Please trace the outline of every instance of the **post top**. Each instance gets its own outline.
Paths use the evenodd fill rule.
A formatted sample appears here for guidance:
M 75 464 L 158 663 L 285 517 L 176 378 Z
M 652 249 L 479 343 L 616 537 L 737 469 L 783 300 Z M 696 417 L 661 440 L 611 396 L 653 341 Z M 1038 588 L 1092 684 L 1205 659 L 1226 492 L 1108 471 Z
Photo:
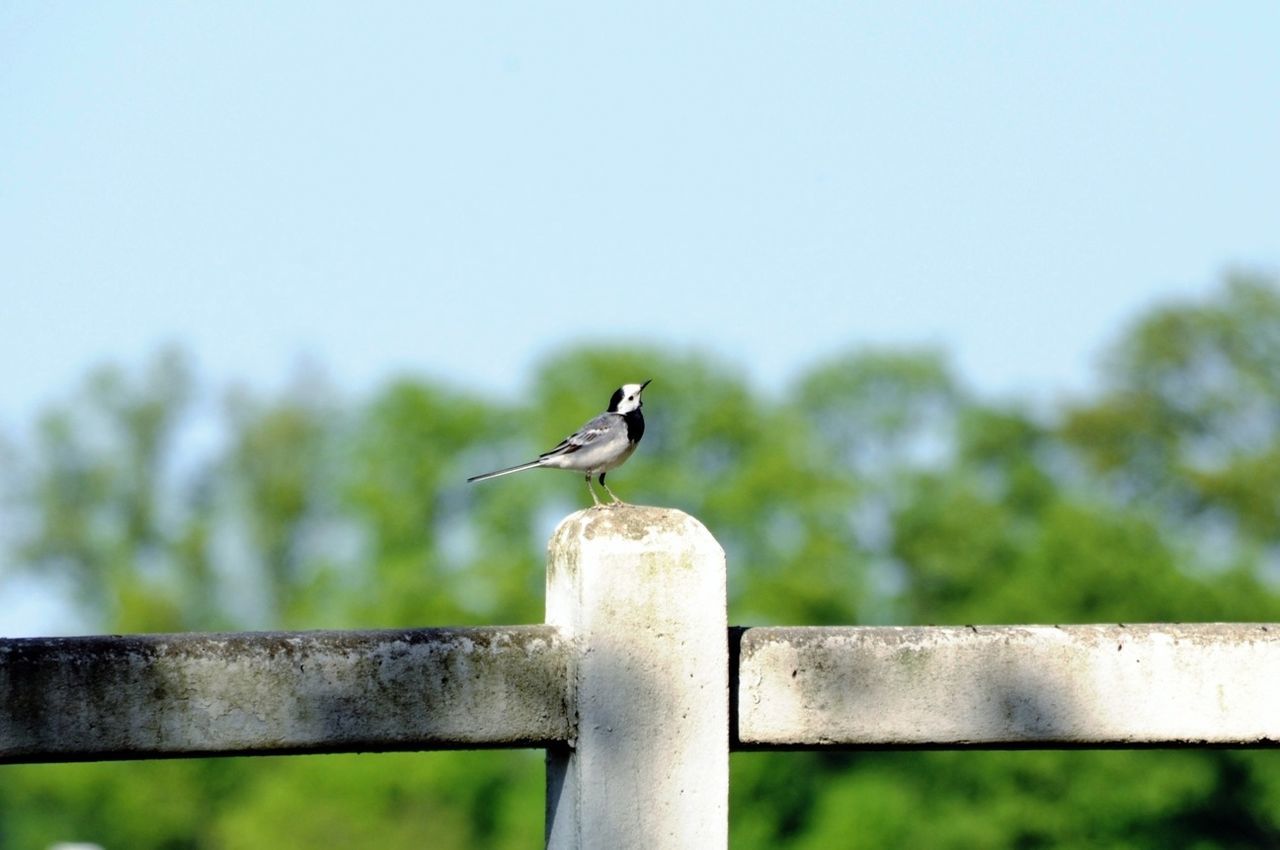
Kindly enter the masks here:
M 677 509 L 634 505 L 607 505 L 592 507 L 574 512 L 561 521 L 551 538 L 549 546 L 552 550 L 571 543 L 588 544 L 605 540 L 637 543 L 653 538 L 686 538 L 692 540 L 706 539 L 714 543 L 711 533 L 697 519 Z

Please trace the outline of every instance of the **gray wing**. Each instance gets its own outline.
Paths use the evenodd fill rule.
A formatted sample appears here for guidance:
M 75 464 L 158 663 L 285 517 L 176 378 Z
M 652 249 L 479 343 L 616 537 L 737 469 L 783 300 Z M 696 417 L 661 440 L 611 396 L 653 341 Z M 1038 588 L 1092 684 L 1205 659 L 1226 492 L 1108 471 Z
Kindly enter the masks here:
M 607 412 L 599 415 L 588 422 L 580 429 L 552 449 L 539 456 L 545 458 L 570 454 L 603 438 L 622 423 L 622 418 L 620 414 Z

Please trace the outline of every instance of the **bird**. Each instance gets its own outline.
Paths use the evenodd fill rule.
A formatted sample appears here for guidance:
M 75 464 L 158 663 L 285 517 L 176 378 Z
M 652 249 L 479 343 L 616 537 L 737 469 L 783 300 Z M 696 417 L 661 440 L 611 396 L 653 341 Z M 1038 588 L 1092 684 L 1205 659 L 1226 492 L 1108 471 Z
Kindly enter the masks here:
M 587 487 L 596 507 L 602 505 L 592 485 L 592 477 L 596 476 L 612 500 L 612 504 L 627 504 L 616 496 L 606 483 L 606 474 L 620 466 L 633 454 L 645 431 L 641 394 L 652 379 L 639 383 L 624 384 L 613 393 L 606 411 L 596 416 L 559 444 L 530 462 L 467 478 L 468 483 L 477 482 L 535 468 L 565 469 L 584 473 Z

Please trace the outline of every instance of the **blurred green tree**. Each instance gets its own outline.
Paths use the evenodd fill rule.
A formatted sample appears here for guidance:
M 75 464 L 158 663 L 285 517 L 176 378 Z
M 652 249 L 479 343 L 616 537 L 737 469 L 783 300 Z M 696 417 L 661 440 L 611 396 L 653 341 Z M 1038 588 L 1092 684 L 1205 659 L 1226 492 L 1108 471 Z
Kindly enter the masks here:
M 577 347 L 552 353 L 535 372 L 526 395 L 496 403 L 434 381 L 397 379 L 357 404 L 341 400 L 308 373 L 273 398 L 240 393 L 211 405 L 183 354 L 164 351 L 135 375 L 116 367 L 95 370 L 73 397 L 41 417 L 29 441 L 3 453 L 12 546 L 8 567 L 75 599 L 86 631 L 405 626 L 534 622 L 542 619 L 543 546 L 560 515 L 589 503 L 580 477 L 542 470 L 482 485 L 465 485 L 466 475 L 532 458 L 602 408 L 613 386 L 650 377 L 645 444 L 610 483 L 628 501 L 676 506 L 702 519 L 730 554 L 732 622 L 797 624 L 1276 620 L 1280 606 L 1280 292 L 1269 279 L 1236 276 L 1207 301 L 1160 306 L 1139 318 L 1109 354 L 1098 393 L 1047 411 L 976 398 L 937 351 L 853 350 L 816 364 L 776 397 L 758 392 L 736 368 L 700 354 L 636 347 Z M 1280 761 L 1267 752 L 741 753 L 731 765 L 734 847 L 1280 847 Z M 542 764 L 534 753 L 484 752 L 5 767 L 0 770 L 0 847 L 41 848 L 68 838 L 132 848 L 509 847 L 536 845 L 542 820 Z M 208 430 L 214 409 L 220 441 L 193 450 L 192 431 Z

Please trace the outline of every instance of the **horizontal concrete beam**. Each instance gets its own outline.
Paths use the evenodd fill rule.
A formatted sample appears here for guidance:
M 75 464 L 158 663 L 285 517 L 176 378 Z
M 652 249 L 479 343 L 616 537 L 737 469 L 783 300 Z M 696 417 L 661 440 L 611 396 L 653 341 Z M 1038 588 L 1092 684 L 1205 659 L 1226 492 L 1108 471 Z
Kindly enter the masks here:
M 540 746 L 569 739 L 568 679 L 569 647 L 551 626 L 325 632 L 156 635 L 0 640 L 0 763 L 188 756 Z
M 0 640 L 0 763 L 189 756 L 500 747 L 542 747 L 571 740 L 575 731 L 568 687 L 572 645 L 551 625 L 462 629 L 165 635 Z M 1256 624 L 1122 626 L 759 628 L 730 630 L 734 672 L 731 744 L 736 749 L 852 747 L 923 747 L 1274 746 L 1280 743 L 1280 626 Z
M 1274 746 L 1280 743 L 1280 626 L 1256 624 L 1141 625 L 966 627 L 751 628 L 730 634 L 741 659 L 736 683 L 737 725 L 734 747 L 740 749 L 848 747 L 949 747 L 978 746 L 1059 747 L 1221 745 Z

